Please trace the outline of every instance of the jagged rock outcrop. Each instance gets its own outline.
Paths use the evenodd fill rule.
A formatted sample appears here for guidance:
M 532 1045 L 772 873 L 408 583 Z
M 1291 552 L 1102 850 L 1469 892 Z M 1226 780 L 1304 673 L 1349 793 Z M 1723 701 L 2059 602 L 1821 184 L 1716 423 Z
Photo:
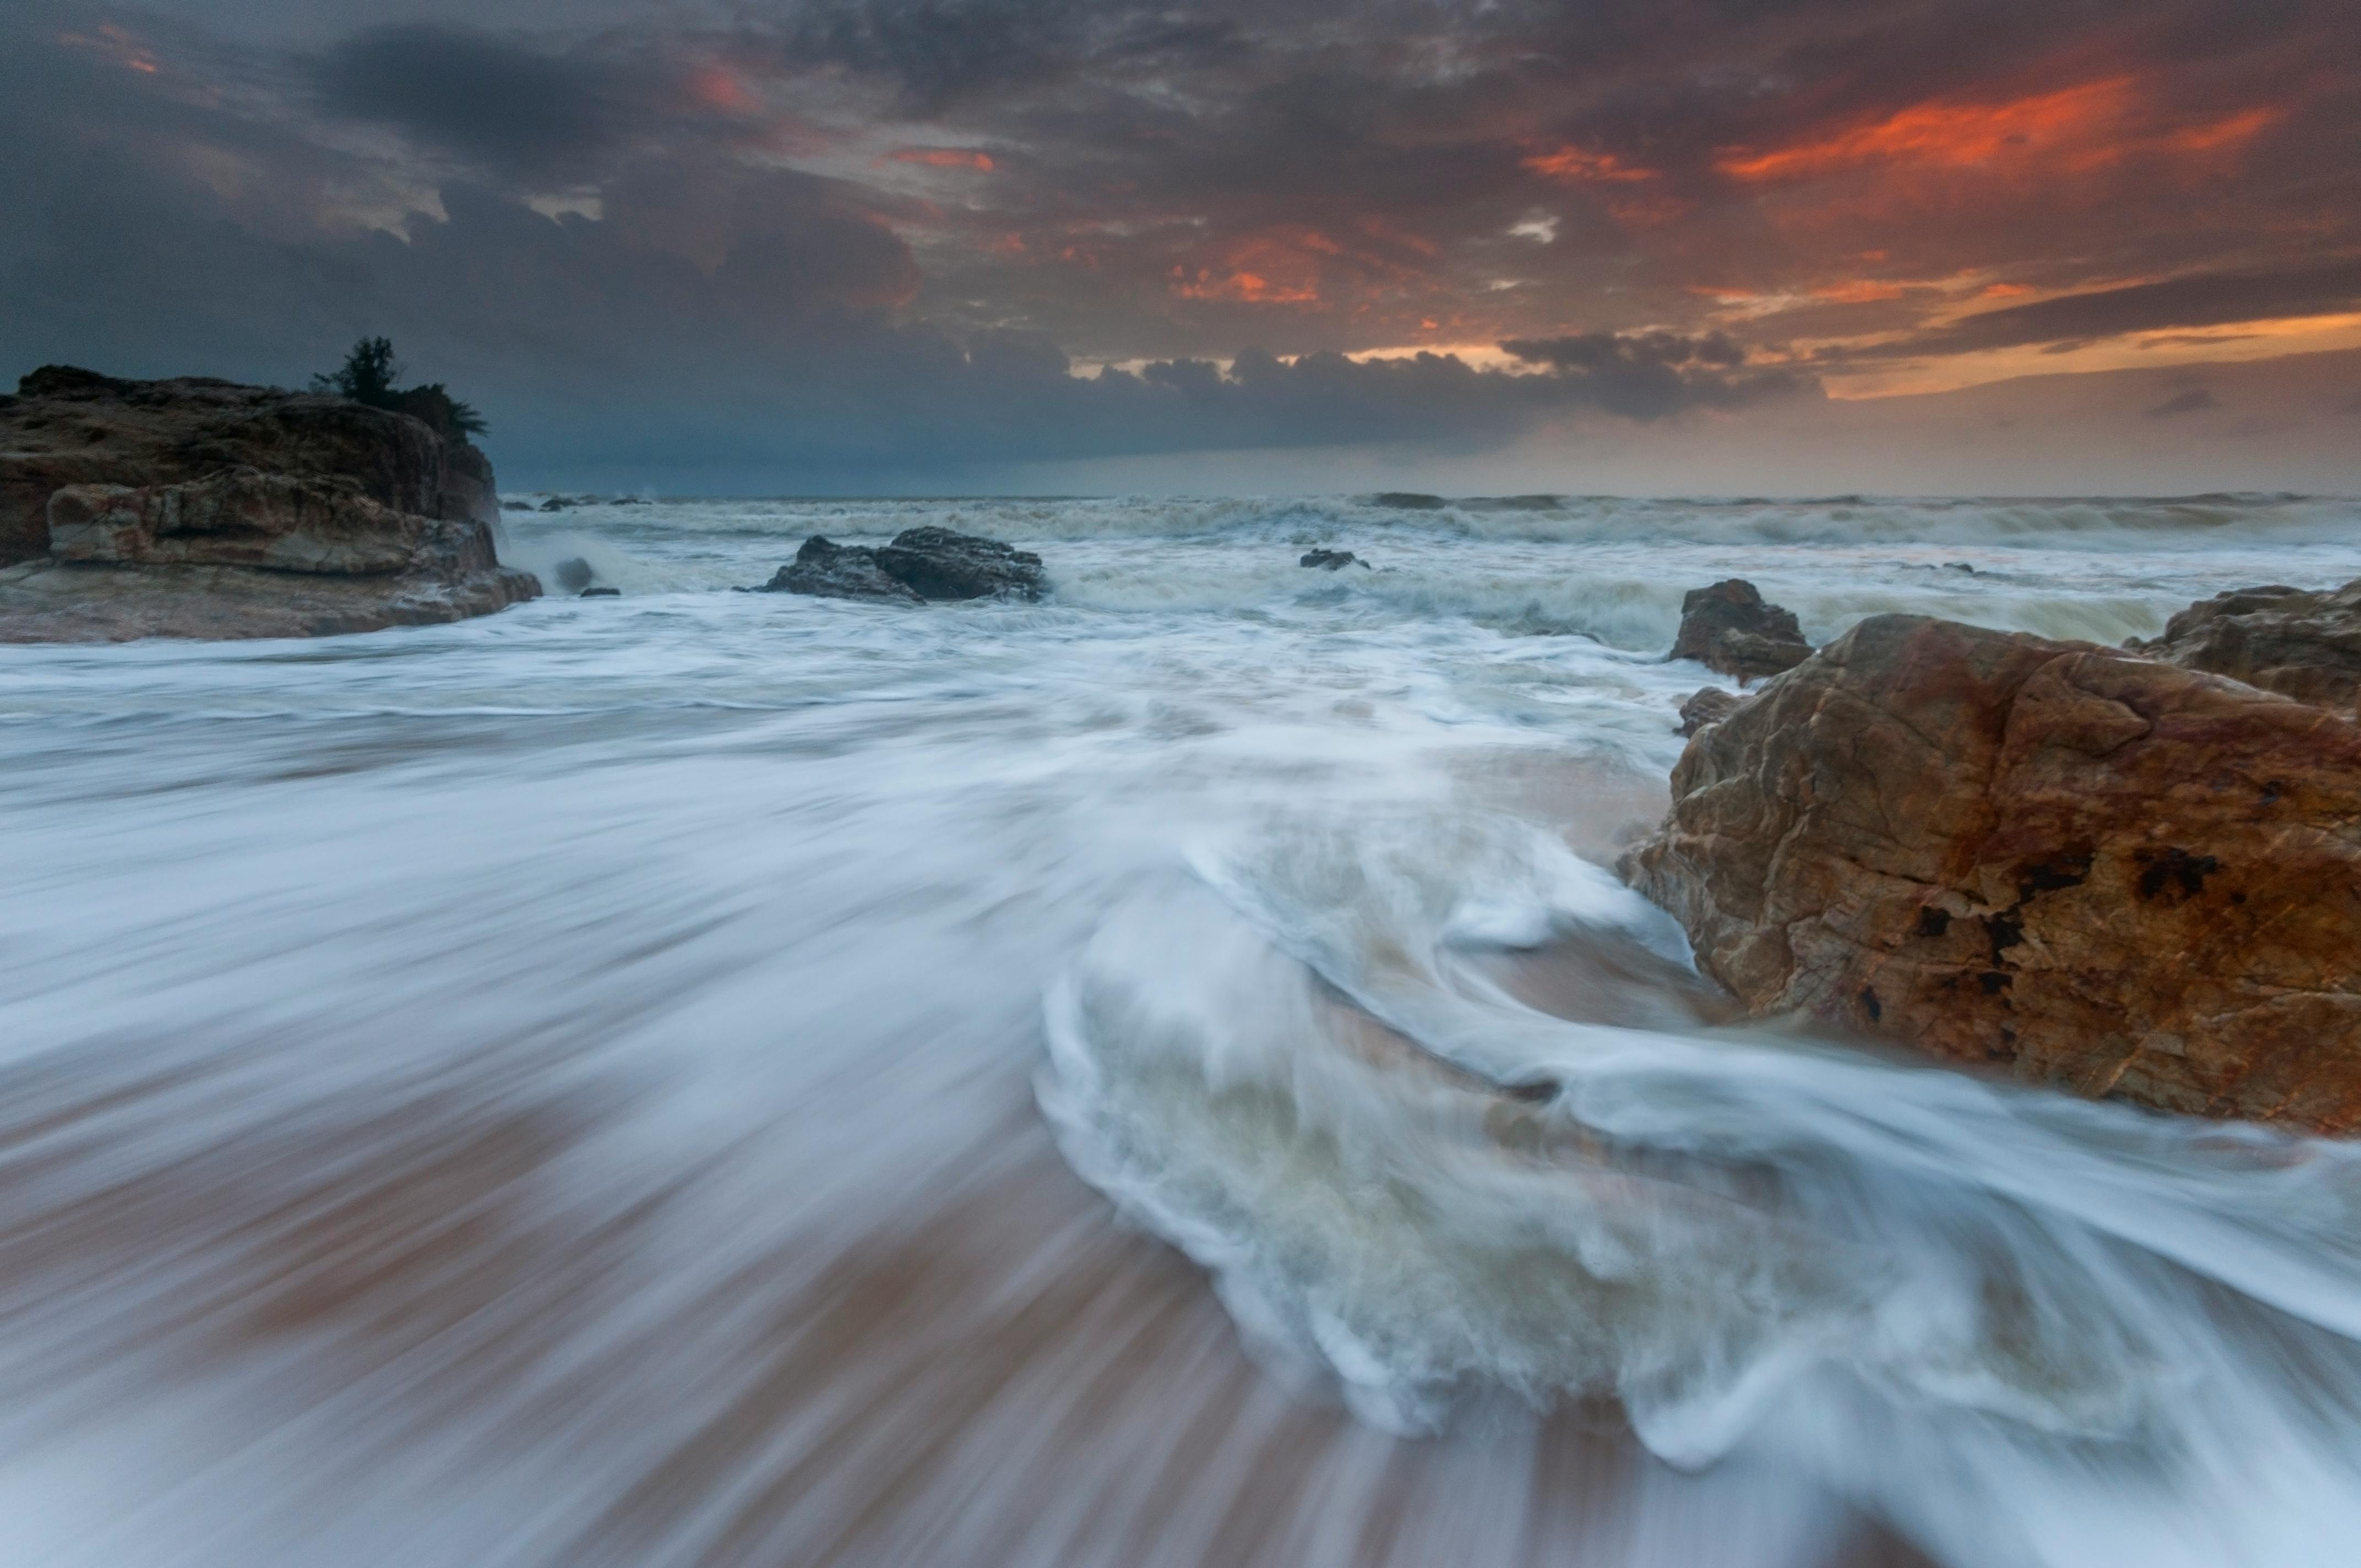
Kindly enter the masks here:
M 1678 710 L 1680 724 L 1677 733 L 1685 737 L 1692 736 L 1707 725 L 1719 722 L 1739 707 L 1744 699 L 1722 687 L 1702 687 L 1684 700 Z
M 1300 567 L 1338 571 L 1347 566 L 1358 565 L 1369 570 L 1368 564 L 1351 552 L 1323 549 L 1313 549 L 1304 554 L 1299 560 Z
M 2194 604 L 2172 617 L 2159 638 L 2126 642 L 2125 647 L 2190 668 L 2218 674 L 2301 700 L 2353 713 L 2361 696 L 2361 579 L 2332 591 L 2309 591 L 2279 585 L 2236 589 Z
M 903 531 L 887 546 L 842 546 L 818 535 L 807 540 L 791 564 L 782 567 L 763 588 L 767 591 L 911 603 L 994 598 L 1038 600 L 1044 587 L 1040 557 L 999 542 L 931 526 Z
M 2258 1119 L 2337 1134 L 2361 1128 L 2361 725 L 2324 709 L 2154 659 L 1912 616 L 1869 619 L 1694 739 L 1673 775 L 1674 807 L 1659 833 L 1624 858 L 1625 876 L 1687 927 L 1701 967 L 1759 1014 L 1795 1012 L 1960 1061 L 2004 1063 L 2020 1078 L 2175 1112 Z
M 1687 593 L 1683 601 L 1681 624 L 1668 659 L 1696 659 L 1713 670 L 1745 680 L 1776 674 L 1799 663 L 1812 652 L 1795 616 L 1783 608 L 1766 603 L 1752 582 L 1733 577 Z
M 23 378 L 17 394 L 0 402 L 0 641 L 115 640 L 144 636 L 233 637 L 321 634 L 443 620 L 489 612 L 539 593 L 532 576 L 499 566 L 489 525 L 499 518 L 490 465 L 479 451 L 413 417 L 325 395 L 289 392 L 203 378 L 131 382 L 69 367 L 47 367 Z

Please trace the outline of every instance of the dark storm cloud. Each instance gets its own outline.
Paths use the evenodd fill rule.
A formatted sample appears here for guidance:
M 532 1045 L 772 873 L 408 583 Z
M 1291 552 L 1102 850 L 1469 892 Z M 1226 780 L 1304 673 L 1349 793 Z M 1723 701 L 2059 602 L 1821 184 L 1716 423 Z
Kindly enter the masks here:
M 532 176 L 578 170 L 621 142 L 642 116 L 632 100 L 649 87 L 643 76 L 598 58 L 551 54 L 488 34 L 442 26 L 417 24 L 367 30 L 328 50 L 314 68 L 321 100 L 332 115 L 393 126 L 424 146 Z
M 148 0 L 180 23 L 63 0 L 23 0 L 1 24 L 0 355 L 102 361 L 101 368 L 301 377 L 362 332 L 390 331 L 421 373 L 462 386 L 497 419 L 503 452 L 549 466 L 620 453 L 657 469 L 725 459 L 789 471 L 1324 443 L 1485 444 L 1576 414 L 1668 421 L 1813 389 L 1781 343 L 1830 344 L 1817 367 L 2149 332 L 2162 351 L 2203 327 L 2355 300 L 2361 214 L 2360 41 L 2330 0 L 1999 1 L 1973 11 L 1934 0 L 1609 0 L 1437 5 L 1429 0 L 742 0 L 537 10 L 512 0 L 386 0 L 337 25 L 281 0 Z M 1964 277 L 2060 296 L 1949 322 Z M 1419 345 L 1499 344 L 1524 374 L 1489 372 Z M 590 214 L 544 215 L 552 191 Z M 226 17 L 242 41 L 206 41 Z
M 1688 336 L 1663 332 L 1625 334 L 1595 333 L 1534 340 L 1512 339 L 1500 343 L 1502 351 L 1529 363 L 1548 365 L 1564 379 L 1587 388 L 1601 408 L 1631 418 L 1648 421 L 1697 406 L 1727 408 L 1811 386 L 1809 380 L 1782 367 L 1745 370 L 1746 351 L 1724 333 Z

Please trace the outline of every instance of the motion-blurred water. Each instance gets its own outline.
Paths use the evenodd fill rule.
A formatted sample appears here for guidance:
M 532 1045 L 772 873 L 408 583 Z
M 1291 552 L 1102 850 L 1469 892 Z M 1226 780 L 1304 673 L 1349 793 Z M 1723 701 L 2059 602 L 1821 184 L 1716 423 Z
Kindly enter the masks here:
M 1578 1564 L 1642 1567 L 2345 1564 L 2361 1536 L 2361 1166 L 2351 1148 L 2067 1102 L 1742 1025 L 1688 968 L 1678 932 L 1599 869 L 1663 809 L 1675 705 L 1705 674 L 1662 662 L 1684 589 L 1741 573 L 1823 638 L 1891 608 L 2113 642 L 2225 586 L 2361 576 L 2356 506 L 2279 497 L 2176 502 L 747 502 L 601 507 L 511 519 L 507 555 L 544 571 L 578 555 L 623 598 L 547 599 L 469 624 L 311 642 L 0 649 L 0 1552 L 8 1564 Z M 899 609 L 723 591 L 763 580 L 809 532 L 856 541 L 932 521 L 1039 550 L 1052 601 Z M 1356 550 L 1375 569 L 1299 569 L 1309 544 Z

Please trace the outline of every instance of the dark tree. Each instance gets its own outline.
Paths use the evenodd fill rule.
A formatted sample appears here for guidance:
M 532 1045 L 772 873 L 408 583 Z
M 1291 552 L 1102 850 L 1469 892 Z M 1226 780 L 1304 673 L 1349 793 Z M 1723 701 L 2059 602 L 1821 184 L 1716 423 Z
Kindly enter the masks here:
M 381 335 L 357 340 L 338 370 L 313 378 L 313 390 L 340 395 L 375 407 L 392 408 L 396 401 L 395 381 L 404 368 L 396 357 L 390 339 Z
M 451 396 L 442 382 L 401 389 L 394 384 L 405 370 L 386 336 L 357 339 L 338 370 L 313 378 L 313 391 L 343 396 L 370 406 L 408 413 L 422 420 L 447 439 L 462 442 L 488 431 L 488 422 L 472 405 Z

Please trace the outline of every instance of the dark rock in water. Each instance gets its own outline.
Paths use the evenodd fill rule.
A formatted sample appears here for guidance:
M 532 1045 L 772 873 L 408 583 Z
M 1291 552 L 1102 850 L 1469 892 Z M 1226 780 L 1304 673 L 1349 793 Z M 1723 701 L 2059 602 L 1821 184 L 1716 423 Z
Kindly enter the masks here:
M 533 512 L 537 510 L 531 503 L 518 500 L 510 500 L 501 502 L 501 510 L 505 511 L 524 512 Z
M 927 599 L 965 599 L 993 597 L 1038 599 L 1042 587 L 1041 561 L 1038 554 L 1017 550 L 1003 543 L 931 526 L 906 530 L 875 553 L 878 567 Z
M 566 498 L 558 496 L 553 496 L 544 499 L 538 510 L 546 513 L 552 513 L 568 510 L 574 503 Z
M 1964 562 L 1946 562 L 1943 569 L 1973 575 L 1977 575 L 1977 569 L 1972 564 Z
M 2221 674 L 2302 701 L 2352 714 L 2361 692 L 2361 579 L 2331 591 L 2308 591 L 2280 585 L 2237 589 L 2195 604 L 2173 616 L 2158 639 L 2126 641 L 2126 649 L 2164 659 L 2181 667 Z
M 873 548 L 840 546 L 820 535 L 806 540 L 793 562 L 778 570 L 764 590 L 824 597 L 915 603 L 923 602 L 917 592 L 885 574 L 878 565 Z
M 1793 613 L 1765 602 L 1752 583 L 1733 577 L 1685 595 L 1682 621 L 1669 659 L 1696 659 L 1713 670 L 1745 680 L 1779 674 L 1802 662 L 1812 652 Z
M 1358 565 L 1369 570 L 1368 563 L 1360 559 L 1353 552 L 1315 549 L 1303 554 L 1299 561 L 1300 567 L 1323 569 L 1334 572 L 1349 565 Z
M 818 535 L 806 541 L 794 562 L 779 570 L 765 589 L 829 597 L 912 602 L 1000 598 L 1038 600 L 1043 585 L 1040 557 L 999 542 L 931 526 L 906 530 L 881 547 L 841 546 Z
M 578 591 L 588 588 L 595 579 L 596 573 L 587 561 L 577 556 L 558 562 L 552 569 L 552 574 L 560 587 L 568 591 Z
M 416 416 L 328 394 L 297 393 L 203 378 L 132 382 L 71 367 L 46 367 L 23 378 L 17 394 L 0 404 L 0 641 L 115 641 L 150 636 L 215 638 L 324 635 L 445 621 L 494 611 L 541 592 L 533 576 L 499 565 L 491 529 L 500 511 L 489 461 L 456 431 L 445 434 Z
M 577 597 L 586 598 L 596 597 L 620 597 L 620 589 L 610 587 L 590 587 L 582 590 Z
M 1683 702 L 1678 711 L 1681 721 L 1678 733 L 1685 737 L 1692 736 L 1704 727 L 1725 719 L 1741 706 L 1744 699 L 1723 688 L 1704 686 Z
M 1444 509 L 1450 504 L 1446 499 L 1439 496 L 1414 492 L 1386 492 L 1371 496 L 1368 503 L 1377 507 L 1398 510 L 1432 510 Z
M 2154 659 L 1912 615 L 1868 619 L 1691 740 L 1672 777 L 1672 810 L 1656 836 L 1624 859 L 1625 878 L 1682 921 L 1699 965 L 1759 1014 L 1792 1012 L 1969 1064 L 2004 1064 L 2020 1079 L 2182 1113 L 2255 1119 L 2342 1135 L 2361 1131 L 2361 728 L 2340 714 Z

